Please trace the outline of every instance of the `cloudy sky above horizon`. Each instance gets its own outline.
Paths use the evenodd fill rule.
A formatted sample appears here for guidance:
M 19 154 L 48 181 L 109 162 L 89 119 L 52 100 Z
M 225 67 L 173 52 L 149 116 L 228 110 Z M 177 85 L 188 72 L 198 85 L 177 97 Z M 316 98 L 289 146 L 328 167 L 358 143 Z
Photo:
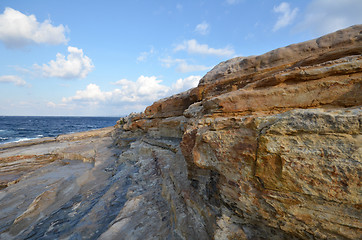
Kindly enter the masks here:
M 303 1 L 239 0 L 148 1 L 144 0 L 125 1 L 107 0 L 48 1 L 44 0 L 1 0 L 0 8 L 0 115 L 65 116 L 122 116 L 132 112 L 139 112 L 156 100 L 188 89 L 197 85 L 200 78 L 220 62 L 238 56 L 259 55 L 279 47 L 312 39 L 331 32 L 356 24 L 362 24 L 362 0 L 307 0 Z

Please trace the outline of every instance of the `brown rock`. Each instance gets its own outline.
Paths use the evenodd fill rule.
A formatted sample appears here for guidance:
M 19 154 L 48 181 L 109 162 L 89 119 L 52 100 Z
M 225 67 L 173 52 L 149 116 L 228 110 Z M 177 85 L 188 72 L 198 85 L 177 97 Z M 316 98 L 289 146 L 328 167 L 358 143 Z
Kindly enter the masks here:
M 131 114 L 118 122 L 115 129 L 64 136 L 42 142 L 0 148 L 0 186 L 6 187 L 0 192 L 0 239 L 39 239 L 43 238 L 66 239 L 78 238 L 91 239 L 332 239 L 360 239 L 362 235 L 361 181 L 362 163 L 362 100 L 361 96 L 362 68 L 362 25 L 356 25 L 307 42 L 292 45 L 257 56 L 237 58 L 221 63 L 202 78 L 198 87 L 156 102 L 140 114 Z
M 198 89 L 191 89 L 187 91 L 173 96 L 168 98 L 162 99 L 147 107 L 144 113 L 146 117 L 151 118 L 162 118 L 179 116 L 183 115 L 183 112 L 193 103 L 200 100 L 198 94 L 196 94 L 197 90 Z

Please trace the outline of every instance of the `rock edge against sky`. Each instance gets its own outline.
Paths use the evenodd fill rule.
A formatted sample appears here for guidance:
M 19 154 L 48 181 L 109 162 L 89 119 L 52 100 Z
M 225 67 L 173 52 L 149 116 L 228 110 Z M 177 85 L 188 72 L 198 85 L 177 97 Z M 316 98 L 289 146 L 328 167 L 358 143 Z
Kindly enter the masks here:
M 361 95 L 362 65 L 362 25 L 356 25 L 313 40 L 274 50 L 263 55 L 246 58 L 235 58 L 219 64 L 202 78 L 198 86 L 185 92 L 157 101 L 140 114 L 132 114 L 120 120 L 114 128 L 63 136 L 19 145 L 3 145 L 0 149 L 0 173 L 2 188 L 0 192 L 0 239 L 256 239 L 357 239 L 362 235 L 361 215 L 361 147 L 362 99 Z

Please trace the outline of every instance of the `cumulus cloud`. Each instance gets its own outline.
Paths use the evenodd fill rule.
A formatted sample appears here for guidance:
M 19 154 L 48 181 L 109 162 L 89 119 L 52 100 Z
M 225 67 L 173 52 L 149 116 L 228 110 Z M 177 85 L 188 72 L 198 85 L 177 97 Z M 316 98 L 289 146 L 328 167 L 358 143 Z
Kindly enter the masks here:
M 183 79 L 181 78 L 176 81 L 172 86 L 172 91 L 176 93 L 185 91 L 191 88 L 193 88 L 197 86 L 201 77 L 202 76 L 195 76 L 193 75 Z
M 43 43 L 55 45 L 62 44 L 62 43 L 66 44 L 68 40 L 65 35 L 67 28 L 62 25 L 56 26 L 52 25 L 50 20 L 46 20 L 43 22 L 38 22 L 34 15 L 26 15 L 18 11 L 11 8 L 7 7 L 1 15 L 0 13 L 0 40 L 9 48 L 20 48 L 25 46 L 29 44 L 35 43 L 39 44 Z
M 273 31 L 276 31 L 291 24 L 295 18 L 297 14 L 298 10 L 298 8 L 291 9 L 289 3 L 285 2 L 282 2 L 281 4 L 273 8 L 273 11 L 276 13 L 280 14 L 279 18 L 278 16 L 278 19 L 273 28 Z
M 143 102 L 154 101 L 160 98 L 165 96 L 170 90 L 170 88 L 166 86 L 161 84 L 162 80 L 157 79 L 157 77 L 153 76 L 149 77 L 141 75 L 135 82 L 126 79 L 122 79 L 114 83 L 115 85 L 119 85 L 121 89 L 116 89 L 121 95 L 119 96 L 121 101 L 134 102 Z
M 43 64 L 42 66 L 34 65 L 35 68 L 41 71 L 44 77 L 57 77 L 66 79 L 79 78 L 84 78 L 91 72 L 94 67 L 92 61 L 88 56 L 84 55 L 83 50 L 78 48 L 69 46 L 68 51 L 69 53 L 67 57 L 66 57 L 60 53 L 57 53 L 56 60 L 52 60 L 47 64 Z
M 76 91 L 75 95 L 70 97 L 64 97 L 61 104 L 56 104 L 52 102 L 48 102 L 47 106 L 52 108 L 61 107 L 70 107 L 77 108 L 87 106 L 96 106 L 100 108 L 105 108 L 108 106 L 117 106 L 124 111 L 131 110 L 143 110 L 146 106 L 159 99 L 183 91 L 187 90 L 193 87 L 196 87 L 201 77 L 192 75 L 184 79 L 180 78 L 170 87 L 162 84 L 162 80 L 157 79 L 155 76 L 147 77 L 149 76 L 141 76 L 135 81 L 131 81 L 126 79 L 122 79 L 112 84 L 118 86 L 111 91 L 102 91 L 99 86 L 93 83 L 89 84 L 85 89 Z
M 297 27 L 301 30 L 309 30 L 318 35 L 322 35 L 353 25 L 362 23 L 362 1 L 358 0 L 312 0 L 310 4 L 307 7 L 306 13 L 303 20 Z
M 198 24 L 195 28 L 195 32 L 196 32 L 202 35 L 206 35 L 210 32 L 210 28 L 209 24 L 205 21 L 201 22 L 203 23 Z
M 0 76 L 0 83 L 12 83 L 18 86 L 24 86 L 26 85 L 26 81 L 21 78 L 21 77 L 13 75 L 3 75 L 5 76 Z
M 184 59 L 173 59 L 170 57 L 167 58 L 159 60 L 161 61 L 163 66 L 168 68 L 172 66 L 176 65 L 176 71 L 183 73 L 191 72 L 204 71 L 209 70 L 212 68 L 207 66 L 201 65 L 194 65 L 187 63 L 188 62 Z
M 148 103 L 156 100 L 165 96 L 170 92 L 170 88 L 160 83 L 163 81 L 158 79 L 154 76 L 149 77 L 145 76 L 141 76 L 135 81 L 131 81 L 126 79 L 122 79 L 112 84 L 120 86 L 111 91 L 102 91 L 98 85 L 92 83 L 87 86 L 85 90 L 78 90 L 74 96 L 62 99 L 63 103 L 77 102 L 89 104 L 110 103 L 110 104 L 115 103 L 121 104 L 124 103 Z
M 77 90 L 75 96 L 67 98 L 63 98 L 62 102 L 81 101 L 89 103 L 97 103 L 105 101 L 108 98 L 112 95 L 112 92 L 102 92 L 97 84 L 89 84 L 86 88 L 85 90 Z
M 181 44 L 177 45 L 174 49 L 174 51 L 180 51 L 184 50 L 191 54 L 211 55 L 222 56 L 230 56 L 235 54 L 234 50 L 232 48 L 228 47 L 223 48 L 219 49 L 211 48 L 206 44 L 200 44 L 194 39 L 190 39 L 192 40 L 185 41 Z

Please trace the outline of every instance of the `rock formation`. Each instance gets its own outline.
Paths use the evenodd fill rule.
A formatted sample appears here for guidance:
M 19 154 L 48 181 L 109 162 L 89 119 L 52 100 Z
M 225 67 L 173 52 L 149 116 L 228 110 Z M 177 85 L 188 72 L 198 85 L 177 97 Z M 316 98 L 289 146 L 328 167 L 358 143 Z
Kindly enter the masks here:
M 158 101 L 139 114 L 132 114 L 118 122 L 115 128 L 64 136 L 24 145 L 3 145 L 0 149 L 0 179 L 3 188 L 0 192 L 0 239 L 360 239 L 362 235 L 361 185 L 362 157 L 362 25 L 357 25 L 316 39 L 278 49 L 259 56 L 232 59 L 219 64 L 202 78 L 197 88 Z

